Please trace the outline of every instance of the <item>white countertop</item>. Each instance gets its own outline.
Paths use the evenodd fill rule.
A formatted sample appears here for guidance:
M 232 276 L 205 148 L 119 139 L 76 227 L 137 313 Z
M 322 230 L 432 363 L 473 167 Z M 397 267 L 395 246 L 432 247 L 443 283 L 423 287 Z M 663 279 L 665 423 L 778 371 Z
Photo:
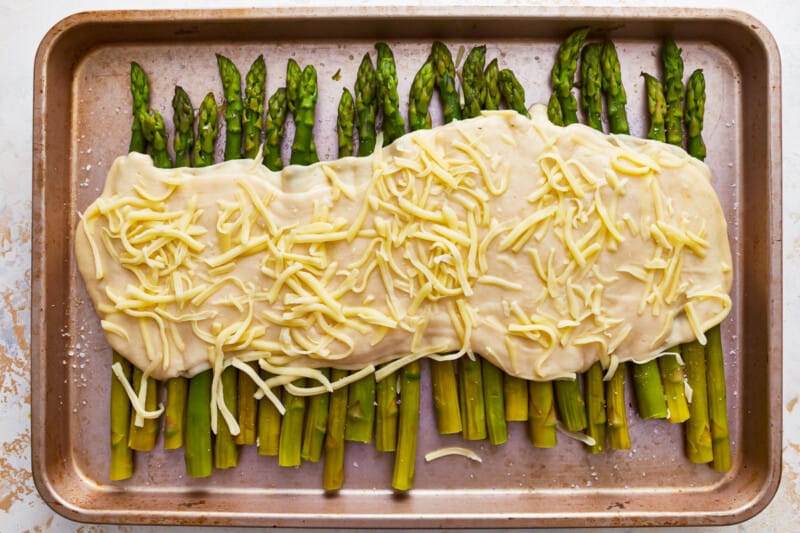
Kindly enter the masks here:
M 50 510 L 37 493 L 30 470 L 30 305 L 32 69 L 37 46 L 48 29 L 63 17 L 76 12 L 99 9 L 248 7 L 278 5 L 394 5 L 399 2 L 353 0 L 347 1 L 243 2 L 239 0 L 154 0 L 126 1 L 78 0 L 13 2 L 2 0 L 0 6 L 0 158 L 0 332 L 0 531 L 72 531 L 82 525 L 63 518 Z M 794 360 L 793 347 L 800 345 L 800 328 L 792 327 L 800 317 L 800 182 L 793 179 L 794 170 L 800 167 L 800 148 L 791 141 L 800 137 L 800 107 L 797 96 L 800 91 L 800 3 L 792 1 L 713 0 L 699 1 L 551 1 L 545 5 L 648 6 L 696 6 L 733 8 L 749 12 L 764 23 L 777 40 L 782 56 L 784 167 L 783 203 L 784 281 L 783 474 L 778 493 L 766 510 L 745 523 L 723 529 L 730 531 L 782 531 L 797 530 L 798 507 L 800 503 L 800 408 L 794 408 L 800 394 L 800 360 Z M 99 526 L 89 531 L 156 531 L 164 528 Z M 434 0 L 409 4 L 441 4 Z M 514 4 L 518 2 L 495 1 L 486 3 Z

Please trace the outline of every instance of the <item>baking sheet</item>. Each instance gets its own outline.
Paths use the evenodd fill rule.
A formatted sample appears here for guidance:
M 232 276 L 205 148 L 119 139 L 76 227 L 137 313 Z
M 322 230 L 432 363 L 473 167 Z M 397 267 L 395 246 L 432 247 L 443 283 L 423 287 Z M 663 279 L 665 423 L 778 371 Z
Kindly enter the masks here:
M 313 9 L 87 13 L 61 21 L 42 41 L 35 67 L 32 345 L 33 399 L 33 467 L 36 484 L 48 504 L 69 518 L 95 522 L 308 526 L 417 526 L 476 527 L 730 523 L 745 519 L 765 507 L 778 485 L 780 458 L 781 273 L 780 268 L 780 88 L 778 51 L 769 33 L 750 16 L 726 11 L 505 8 L 459 9 L 457 16 L 442 8 Z M 487 58 L 513 69 L 526 89 L 528 105 L 549 98 L 549 71 L 559 42 L 573 29 L 589 24 L 597 37 L 611 36 L 619 51 L 633 135 L 645 135 L 644 85 L 639 72 L 659 73 L 658 51 L 662 37 L 673 35 L 684 52 L 686 76 L 696 67 L 704 70 L 708 91 L 704 134 L 716 188 L 727 217 L 735 265 L 734 310 L 723 326 L 733 466 L 724 476 L 684 458 L 682 429 L 662 421 L 643 421 L 629 408 L 633 449 L 592 456 L 577 442 L 562 436 L 555 450 L 535 449 L 527 441 L 524 424 L 512 423 L 508 444 L 466 443 L 484 459 L 482 465 L 454 456 L 425 465 L 422 455 L 443 445 L 466 445 L 460 438 L 435 434 L 427 374 L 423 379 L 422 414 L 415 489 L 405 496 L 389 491 L 393 458 L 370 446 L 348 443 L 345 489 L 332 496 L 321 491 L 321 463 L 281 470 L 273 458 L 258 457 L 253 446 L 243 450 L 238 469 L 216 472 L 209 480 L 186 479 L 181 450 L 138 453 L 135 477 L 122 483 L 108 483 L 108 403 L 110 352 L 76 270 L 72 249 L 77 215 L 98 195 L 113 158 L 127 151 L 130 124 L 129 61 L 139 61 L 151 79 L 151 106 L 168 118 L 174 85 L 185 87 L 196 106 L 210 89 L 222 100 L 214 53 L 224 53 L 244 71 L 260 52 L 268 65 L 268 95 L 283 84 L 287 58 L 316 65 L 320 84 L 315 135 L 322 160 L 334 157 L 336 104 L 343 86 L 352 87 L 360 58 L 380 39 L 389 43 L 396 57 L 402 110 L 412 78 L 436 38 L 445 41 L 456 56 L 461 45 L 487 44 Z

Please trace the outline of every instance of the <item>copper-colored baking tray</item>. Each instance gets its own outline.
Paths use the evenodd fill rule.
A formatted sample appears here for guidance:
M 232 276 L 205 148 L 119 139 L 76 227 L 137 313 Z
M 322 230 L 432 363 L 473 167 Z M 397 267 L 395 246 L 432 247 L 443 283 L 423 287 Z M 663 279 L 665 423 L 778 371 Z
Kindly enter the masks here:
M 44 37 L 36 58 L 34 104 L 32 357 L 33 471 L 37 487 L 47 503 L 68 518 L 96 522 L 303 526 L 466 527 L 720 524 L 741 521 L 765 508 L 778 486 L 781 460 L 781 127 L 779 50 L 768 31 L 756 20 L 742 13 L 712 10 L 564 8 L 413 8 L 115 12 L 78 14 L 59 23 Z M 258 457 L 251 446 L 243 452 L 239 467 L 200 481 L 185 477 L 181 450 L 138 454 L 135 477 L 123 483 L 108 483 L 108 400 L 110 353 L 76 270 L 72 252 L 76 216 L 98 193 L 113 157 L 126 153 L 129 137 L 129 61 L 138 61 L 151 76 L 153 106 L 167 117 L 174 84 L 185 86 L 196 105 L 209 89 L 222 99 L 213 52 L 223 52 L 244 68 L 261 52 L 267 58 L 269 93 L 282 84 L 287 58 L 317 65 L 320 81 L 317 136 L 321 157 L 333 157 L 335 106 L 343 86 L 352 86 L 360 57 L 378 40 L 387 40 L 396 52 L 402 100 L 433 39 L 443 39 L 454 49 L 486 42 L 489 56 L 514 69 L 527 90 L 527 103 L 547 101 L 549 71 L 558 43 L 570 31 L 585 24 L 614 39 L 621 57 L 633 134 L 645 133 L 642 71 L 657 72 L 660 40 L 672 34 L 683 49 L 687 72 L 703 67 L 708 86 L 705 132 L 714 181 L 728 220 L 735 261 L 734 311 L 723 327 L 734 467 L 725 476 L 684 459 L 681 429 L 661 421 L 643 422 L 630 410 L 634 450 L 591 456 L 578 443 L 563 437 L 556 450 L 535 449 L 528 444 L 523 424 L 512 424 L 510 442 L 497 448 L 481 442 L 469 445 L 483 457 L 482 465 L 455 456 L 425 465 L 422 454 L 461 439 L 439 437 L 433 428 L 429 396 L 424 394 L 415 489 L 405 496 L 391 493 L 391 458 L 363 445 L 348 446 L 346 488 L 332 497 L 321 492 L 321 465 L 308 463 L 297 469 L 279 469 L 273 459 Z

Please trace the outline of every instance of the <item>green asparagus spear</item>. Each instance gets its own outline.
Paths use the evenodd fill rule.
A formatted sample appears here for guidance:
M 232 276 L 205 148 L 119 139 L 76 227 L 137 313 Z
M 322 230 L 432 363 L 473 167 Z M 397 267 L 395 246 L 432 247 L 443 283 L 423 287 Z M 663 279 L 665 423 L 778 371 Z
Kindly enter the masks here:
M 139 120 L 143 134 L 151 149 L 151 154 L 154 164 L 157 168 L 172 168 L 173 164 L 167 148 L 167 140 L 164 121 L 162 115 L 153 109 L 150 114 L 144 112 L 139 115 Z
M 484 72 L 484 77 L 486 85 L 486 93 L 483 105 L 483 109 L 490 110 L 496 110 L 500 108 L 502 96 L 500 90 L 500 76 L 498 62 L 496 58 L 489 63 Z
M 235 64 L 223 55 L 217 54 L 217 61 L 225 99 L 225 111 L 226 133 L 224 155 L 224 161 L 242 158 L 242 119 L 243 107 L 241 91 L 241 76 Z
M 397 74 L 393 54 L 386 43 L 380 42 L 375 45 L 377 50 L 376 71 L 378 101 L 383 113 L 383 122 L 382 127 L 384 135 L 384 146 L 405 134 L 405 123 L 399 108 L 399 99 L 397 89 Z
M 692 73 L 687 83 L 686 92 L 685 121 L 687 140 L 687 151 L 693 156 L 700 160 L 704 160 L 706 155 L 706 148 L 702 136 L 705 102 L 705 82 L 702 70 L 698 69 Z
M 144 423 L 142 427 L 135 426 L 135 416 L 131 416 L 129 430 L 129 436 L 128 445 L 132 450 L 146 452 L 154 449 L 158 433 L 159 423 L 157 419 L 144 419 Z M 145 399 L 145 407 L 148 411 L 152 411 L 156 410 L 158 401 L 158 382 L 149 377 L 146 379 L 147 387 Z M 132 383 L 134 391 L 139 392 L 142 385 L 143 372 L 134 366 L 132 374 Z
M 503 376 L 503 388 L 505 400 L 505 417 L 507 421 L 524 421 L 528 420 L 529 412 L 528 386 L 527 381 L 521 378 L 505 373 Z
M 130 84 L 133 104 L 132 107 L 132 113 L 133 117 L 131 129 L 131 138 L 129 150 L 131 152 L 145 153 L 146 147 L 146 141 L 142 132 L 139 120 L 139 114 L 148 112 L 150 90 L 147 76 L 139 64 L 131 61 Z
M 261 143 L 262 119 L 264 111 L 264 104 L 266 89 L 266 79 L 267 71 L 263 56 L 259 55 L 250 68 L 246 76 L 246 85 L 244 99 L 244 110 L 242 116 L 242 124 L 244 132 L 244 158 L 255 158 L 258 153 Z
M 585 374 L 586 380 L 587 414 L 588 420 L 587 433 L 596 443 L 589 447 L 591 453 L 595 454 L 604 452 L 606 448 L 607 419 L 606 410 L 606 403 L 603 379 L 603 371 L 600 363 L 596 361 Z
M 292 100 L 288 88 L 290 84 L 287 77 L 287 98 L 289 98 L 289 107 L 293 112 L 295 127 L 295 133 L 290 161 L 291 164 L 308 165 L 319 161 L 313 135 L 313 129 L 315 122 L 315 111 L 317 99 L 317 74 L 315 69 L 312 65 L 308 65 L 303 69 L 301 78 L 297 85 L 296 99 Z M 293 87 L 296 82 L 292 81 Z
M 277 456 L 279 449 L 279 440 L 282 416 L 270 399 L 265 396 L 259 400 L 257 429 L 258 433 L 257 444 L 257 451 L 259 455 L 272 456 Z M 263 380 L 268 380 L 271 376 L 268 372 L 261 370 L 260 375 Z
M 297 62 L 292 57 L 287 61 L 286 84 L 286 91 L 287 105 L 289 113 L 294 114 L 297 112 L 297 105 L 300 98 L 300 85 L 302 81 L 302 70 Z
M 709 419 L 706 360 L 703 346 L 697 341 L 693 341 L 682 346 L 682 352 L 685 363 L 687 382 L 692 391 L 691 401 L 689 405 L 690 416 L 685 425 L 686 450 L 689 460 L 694 463 L 710 463 L 713 459 L 713 448 L 711 431 Z
M 186 441 L 184 451 L 184 455 L 187 475 L 196 478 L 209 477 L 212 472 L 212 442 L 210 405 L 211 399 L 211 386 L 213 374 L 213 370 L 207 370 L 196 375 L 189 380 L 186 421 Z
M 525 94 L 524 89 L 514 74 L 510 69 L 503 69 L 499 74 L 499 88 L 503 98 L 505 100 L 508 107 L 527 117 L 531 117 L 525 105 Z
M 327 491 L 339 490 L 343 485 L 345 476 L 344 472 L 345 442 L 344 434 L 348 400 L 348 387 L 343 387 L 332 392 L 330 401 L 327 431 L 325 439 L 325 449 L 323 469 L 323 488 Z M 343 379 L 347 374 L 345 370 L 333 369 L 331 376 L 333 382 Z
M 232 434 L 228 425 L 220 414 L 218 417 L 214 454 L 214 466 L 218 469 L 224 469 L 236 467 L 238 461 L 239 449 L 236 443 L 236 438 Z M 235 419 L 238 411 L 237 398 L 237 371 L 234 367 L 230 366 L 223 371 L 222 375 L 223 399 L 225 405 Z
M 344 88 L 338 105 L 337 122 L 338 156 L 340 158 L 352 156 L 354 149 L 354 117 L 355 113 L 354 102 L 352 95 L 348 89 Z
M 551 448 L 555 446 L 557 441 L 556 430 L 557 425 L 553 387 L 552 382 L 529 381 L 528 385 L 529 391 L 529 415 L 528 424 L 530 440 L 535 447 L 544 448 Z
M 363 58 L 358 71 L 355 86 L 355 103 L 357 119 L 357 126 L 359 137 L 358 156 L 364 156 L 371 155 L 375 148 L 376 138 L 376 128 L 375 123 L 378 103 L 376 74 L 368 52 Z
M 182 87 L 176 85 L 172 105 L 174 111 L 173 120 L 174 126 L 173 147 L 175 154 L 175 167 L 191 167 L 191 156 L 195 141 L 193 125 L 194 123 L 194 110 L 189 97 Z
M 398 418 L 397 395 L 397 374 L 393 373 L 376 383 L 376 392 L 377 410 L 375 422 L 375 446 L 377 450 L 386 452 L 395 451 L 397 444 L 397 422 Z
M 642 75 L 645 79 L 647 96 L 648 110 L 650 118 L 650 127 L 648 133 L 648 138 L 666 143 L 665 119 L 667 108 L 662 84 L 658 79 L 648 74 L 644 73 Z
M 684 382 L 685 377 L 683 368 L 676 353 L 680 353 L 680 346 L 675 346 L 666 351 L 669 353 L 662 354 L 657 360 L 663 383 L 668 413 L 668 421 L 671 423 L 680 423 L 686 421 L 689 416 L 688 404 L 686 400 Z
M 283 166 L 281 155 L 281 147 L 284 135 L 284 128 L 287 112 L 287 97 L 285 88 L 280 88 L 269 98 L 264 126 L 265 132 L 264 164 L 271 170 L 276 171 L 281 170 Z
M 462 67 L 462 87 L 464 98 L 464 104 L 462 110 L 462 118 L 468 118 L 479 116 L 486 97 L 486 82 L 484 74 L 486 46 L 476 46 L 470 50 Z
M 629 134 L 629 126 L 626 111 L 627 96 L 621 78 L 621 69 L 615 46 L 609 39 L 604 43 L 601 51 L 602 89 L 605 96 L 608 115 L 609 128 L 612 133 L 623 134 Z
M 680 50 L 672 39 L 667 39 L 662 49 L 662 59 L 664 71 L 664 83 L 667 112 L 665 118 L 666 140 L 669 144 L 682 146 L 683 104 L 684 95 L 683 74 L 684 68 Z
M 409 127 L 412 131 L 431 128 L 432 124 L 429 108 L 435 86 L 434 67 L 431 59 L 429 57 L 414 77 L 409 95 L 409 111 L 408 115 Z
M 215 143 L 217 138 L 219 129 L 217 113 L 217 107 L 213 93 L 208 93 L 202 102 L 198 114 L 197 142 L 194 147 L 194 165 L 197 167 L 204 167 L 214 164 L 214 159 Z
M 443 113 L 444 122 L 448 123 L 452 121 L 461 119 L 461 110 L 458 92 L 455 85 L 456 75 L 456 71 L 452 56 L 447 46 L 439 41 L 435 41 L 432 46 L 431 59 L 433 61 L 435 78 L 435 84 L 438 91 Z
M 186 412 L 188 385 L 188 379 L 181 377 L 169 378 L 166 383 L 167 395 L 164 424 L 164 449 L 177 449 L 183 447 L 184 441 L 184 427 Z
M 600 61 L 601 50 L 600 45 L 596 43 L 590 43 L 583 48 L 581 65 L 580 70 L 580 98 L 581 106 L 587 125 L 599 131 L 603 131 L 603 127 L 601 118 L 602 114 L 602 83 L 601 60 Z
M 555 92 L 551 94 L 551 95 L 548 101 L 547 108 L 547 114 L 549 121 L 558 126 L 564 126 L 564 120 L 560 104 L 557 97 Z
M 302 441 L 303 423 L 306 407 L 305 397 L 293 395 L 287 392 L 284 395 L 284 403 L 286 410 L 282 420 L 280 434 L 278 458 L 279 465 L 283 467 L 299 466 L 301 463 L 301 447 Z M 295 383 L 302 388 L 306 383 L 306 378 L 300 378 Z
M 130 478 L 133 474 L 134 467 L 133 450 L 128 446 L 131 416 L 131 404 L 123 386 L 116 376 L 112 373 L 111 377 L 110 408 L 110 435 L 111 453 L 109 477 L 112 482 Z M 114 350 L 112 357 L 112 365 L 120 363 L 125 378 L 130 382 L 132 365 Z
M 345 440 L 368 443 L 371 441 L 375 416 L 375 410 L 376 386 L 374 374 L 371 374 L 349 385 L 347 416 L 345 430 Z
M 731 455 L 727 413 L 727 407 L 723 356 L 720 335 L 720 326 L 718 325 L 706 332 L 707 339 L 706 352 L 706 369 L 710 427 L 712 442 L 713 459 L 712 466 L 717 472 L 727 472 L 731 466 Z
M 636 392 L 637 404 L 640 417 L 644 419 L 661 419 L 667 417 L 667 409 L 664 390 L 659 370 L 658 364 L 656 360 L 651 360 L 645 363 L 632 365 L 632 371 L 634 386 Z
M 577 111 L 577 102 L 571 92 L 578 61 L 580 50 L 589 32 L 589 28 L 583 28 L 571 33 L 560 46 L 551 73 L 551 80 L 560 105 L 565 125 L 573 124 L 578 122 Z
M 258 401 L 255 397 L 257 387 L 254 381 L 244 371 L 237 371 L 238 387 L 237 401 L 238 421 L 240 431 L 235 440 L 236 444 L 241 445 L 255 445 L 257 442 L 257 419 Z M 248 365 L 256 372 L 258 372 L 258 366 L 257 362 L 252 362 Z
M 565 428 L 570 431 L 582 431 L 588 426 L 585 402 L 577 378 L 575 379 L 559 379 L 554 381 L 556 401 L 560 418 L 563 423 Z
M 625 389 L 626 363 L 620 363 L 611 379 L 606 382 L 607 419 L 608 431 L 607 430 L 609 447 L 613 449 L 624 450 L 632 448 L 628 429 L 625 396 Z
M 487 436 L 485 402 L 481 364 L 479 359 L 473 360 L 468 356 L 464 356 L 459 359 L 459 399 L 462 421 L 462 435 L 465 440 L 484 440 Z
M 398 442 L 392 479 L 392 485 L 394 489 L 403 491 L 412 489 L 414 479 L 417 438 L 419 423 L 420 395 L 420 361 L 412 361 L 401 370 L 401 383 L 398 438 Z
M 308 404 L 301 453 L 301 459 L 314 462 L 318 462 L 321 457 L 327 429 L 330 397 L 330 393 L 323 393 L 312 396 L 308 401 Z M 330 377 L 330 369 L 320 369 L 327 379 Z
M 497 445 L 505 443 L 508 439 L 508 429 L 505 414 L 503 383 L 503 372 L 498 368 L 490 363 L 485 359 L 481 358 L 483 389 L 486 412 L 486 422 L 489 439 L 493 445 Z

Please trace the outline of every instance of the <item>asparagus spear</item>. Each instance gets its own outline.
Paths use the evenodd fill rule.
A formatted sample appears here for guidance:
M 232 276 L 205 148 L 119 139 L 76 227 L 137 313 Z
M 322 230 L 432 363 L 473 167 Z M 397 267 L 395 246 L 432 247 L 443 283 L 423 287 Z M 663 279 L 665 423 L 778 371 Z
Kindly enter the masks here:
M 218 419 L 214 453 L 214 466 L 218 469 L 224 469 L 236 467 L 238 461 L 239 449 L 236 443 L 236 438 L 231 434 L 230 429 L 224 419 L 220 416 Z M 237 376 L 238 372 L 234 367 L 230 366 L 223 371 L 222 376 L 223 400 L 227 408 L 236 419 L 238 407 L 237 400 Z
M 174 111 L 173 120 L 174 126 L 173 147 L 175 154 L 175 167 L 191 167 L 191 156 L 194 145 L 194 110 L 192 104 L 188 95 L 182 87 L 176 85 L 172 105 Z
M 139 117 L 140 113 L 146 113 L 149 108 L 149 97 L 150 93 L 149 82 L 147 76 L 139 64 L 135 62 L 131 62 L 130 81 L 130 86 L 132 97 L 132 112 L 131 139 L 129 147 L 130 152 L 144 153 L 146 148 L 146 141 L 142 132 Z
M 706 148 L 702 136 L 705 102 L 705 82 L 702 70 L 697 69 L 692 73 L 687 83 L 686 94 L 686 108 L 685 122 L 687 137 L 687 150 L 689 154 L 700 160 L 704 160 L 706 155 Z
M 645 363 L 632 365 L 632 370 L 634 386 L 636 393 L 638 410 L 641 418 L 646 419 L 662 419 L 667 417 L 667 407 L 665 399 L 665 395 L 657 361 L 654 359 Z
M 244 108 L 242 116 L 242 124 L 244 132 L 244 158 L 256 158 L 261 142 L 262 120 L 266 88 L 266 79 L 267 71 L 263 56 L 259 55 L 257 59 L 253 62 L 246 76 L 246 85 L 244 99 Z
M 352 95 L 348 89 L 344 88 L 338 105 L 337 122 L 338 156 L 340 158 L 352 156 L 354 149 L 354 141 L 353 137 L 354 127 L 354 118 L 355 112 L 354 103 Z
M 603 45 L 600 56 L 602 75 L 602 89 L 605 94 L 610 132 L 620 134 L 629 134 L 629 127 L 625 107 L 627 102 L 626 93 L 621 78 L 621 70 L 615 46 L 609 39 Z
M 459 359 L 459 399 L 462 421 L 462 435 L 465 440 L 482 440 L 487 437 L 486 416 L 481 365 L 479 358 L 473 359 L 468 356 L 464 356 Z
M 503 388 L 503 372 L 498 368 L 490 363 L 486 359 L 481 358 L 483 385 L 483 392 L 485 401 L 487 430 L 490 442 L 494 445 L 498 445 L 504 443 L 508 440 L 508 429 L 505 417 L 505 412 Z
M 301 465 L 301 448 L 303 427 L 306 405 L 304 396 L 296 396 L 286 392 L 284 395 L 284 403 L 286 411 L 282 419 L 279 442 L 278 461 L 280 466 L 286 467 L 297 466 Z M 305 386 L 306 378 L 301 378 L 296 381 L 298 386 Z
M 586 373 L 587 415 L 588 419 L 587 434 L 594 439 L 595 443 L 589 447 L 591 453 L 595 454 L 604 452 L 606 448 L 606 430 L 607 426 L 606 403 L 603 379 L 603 372 L 600 362 L 595 362 Z
M 432 46 L 431 59 L 433 61 L 435 78 L 435 84 L 438 91 L 443 113 L 444 122 L 448 123 L 452 121 L 461 119 L 461 110 L 458 92 L 455 85 L 456 71 L 451 54 L 446 45 L 439 41 L 435 41 Z
M 549 120 L 554 124 L 558 126 L 564 126 L 564 120 L 560 105 L 557 97 L 556 93 L 552 93 L 548 101 L 547 108 L 547 115 Z
M 554 385 L 557 406 L 560 417 L 566 429 L 570 431 L 581 431 L 585 429 L 588 424 L 585 404 L 577 378 L 575 379 L 561 379 L 555 380 Z
M 348 394 L 348 387 L 343 387 L 332 392 L 330 401 L 327 431 L 325 438 L 325 449 L 323 469 L 323 490 L 332 491 L 340 489 L 344 483 L 345 422 L 347 414 Z M 333 369 L 331 375 L 332 381 L 337 381 L 344 378 L 347 374 L 346 370 Z
M 607 418 L 608 432 L 607 430 L 609 448 L 623 450 L 632 448 L 628 429 L 625 397 L 624 393 L 625 389 L 626 363 L 621 363 L 617 368 L 610 380 L 606 382 Z
M 142 427 L 135 426 L 135 418 L 133 415 L 130 420 L 128 445 L 132 450 L 146 452 L 154 449 L 158 433 L 158 428 L 159 424 L 157 419 L 144 419 L 144 423 Z M 153 379 L 148 377 L 146 381 L 147 383 L 147 390 L 145 398 L 145 408 L 149 411 L 156 410 L 157 406 L 158 389 L 157 382 Z M 143 372 L 136 367 L 133 367 L 132 378 L 133 389 L 138 392 L 142 384 Z
M 676 346 L 671 348 L 657 359 L 663 383 L 668 414 L 667 418 L 670 423 L 680 423 L 686 421 L 689 416 L 688 404 L 686 399 L 684 382 L 685 377 L 683 368 L 674 352 L 680 352 L 680 346 Z
M 371 374 L 349 385 L 347 415 L 345 429 L 345 440 L 368 443 L 371 441 L 375 415 L 375 408 L 376 386 L 374 374 Z
M 225 99 L 225 111 L 226 133 L 224 155 L 224 160 L 232 160 L 241 158 L 242 152 L 242 118 L 243 108 L 241 92 L 241 76 L 235 64 L 223 55 L 217 54 L 217 61 Z
M 462 87 L 464 98 L 464 104 L 462 110 L 462 118 L 468 118 L 479 116 L 486 97 L 486 82 L 484 74 L 486 46 L 477 46 L 472 48 L 468 54 L 462 67 Z
M 528 420 L 529 414 L 529 409 L 528 386 L 527 381 L 521 378 L 504 373 L 503 378 L 503 391 L 505 399 L 505 417 L 507 421 L 524 421 Z
M 110 441 L 111 447 L 109 477 L 112 482 L 130 478 L 133 474 L 134 467 L 133 450 L 128 446 L 131 415 L 131 404 L 122 384 L 112 372 L 111 379 L 110 406 Z M 116 352 L 112 352 L 112 365 L 120 363 L 125 379 L 130 380 L 132 365 Z
M 648 133 L 648 138 L 666 143 L 666 135 L 664 122 L 667 108 L 662 84 L 658 79 L 648 74 L 644 73 L 642 75 L 645 79 L 647 96 L 648 110 L 650 118 L 650 127 Z
M 154 109 L 150 113 L 144 112 L 140 113 L 139 117 L 142 133 L 151 149 L 151 154 L 154 164 L 157 168 L 172 168 L 173 164 L 167 149 L 167 140 L 164 121 L 162 116 Z
M 529 435 L 533 446 L 541 448 L 553 448 L 556 444 L 556 417 L 554 395 L 552 382 L 529 381 L 528 385 L 529 391 Z
M 265 134 L 264 164 L 271 170 L 276 171 L 281 170 L 283 166 L 281 155 L 281 146 L 284 134 L 284 128 L 287 111 L 287 97 L 285 88 L 280 88 L 269 98 L 264 126 Z
M 397 91 L 397 74 L 393 54 L 386 43 L 380 42 L 375 45 L 377 50 L 376 72 L 378 100 L 383 113 L 383 120 L 382 127 L 384 135 L 383 143 L 387 145 L 405 133 L 405 123 L 399 109 L 399 99 Z
M 394 489 L 403 491 L 412 489 L 414 479 L 417 437 L 419 425 L 420 391 L 420 361 L 412 361 L 401 370 L 401 382 L 398 443 L 393 472 L 392 485 Z
M 188 379 L 181 377 L 169 378 L 166 383 L 167 395 L 164 425 L 164 449 L 177 449 L 183 447 L 184 442 L 185 422 L 187 401 L 188 383 Z
M 414 77 L 409 95 L 409 110 L 408 114 L 409 128 L 413 131 L 430 128 L 432 124 L 429 108 L 435 85 L 434 67 L 431 59 L 429 57 Z
M 255 445 L 257 442 L 257 426 L 258 408 L 259 402 L 255 398 L 257 387 L 255 383 L 245 372 L 237 371 L 237 382 L 238 393 L 236 398 L 238 415 L 238 422 L 240 431 L 235 440 L 236 444 L 241 445 Z M 248 364 L 257 372 L 258 368 L 256 361 Z
M 556 60 L 551 72 L 551 80 L 560 105 L 565 125 L 573 124 L 578 122 L 577 111 L 577 102 L 571 92 L 574 80 L 580 50 L 589 32 L 589 28 L 582 28 L 569 35 L 559 48 Z
M 189 379 L 186 424 L 186 441 L 184 451 L 184 456 L 187 475 L 194 478 L 209 477 L 212 472 L 212 450 L 210 402 L 211 398 L 211 386 L 213 374 L 212 370 L 207 370 Z
M 525 94 L 524 89 L 514 74 L 510 69 L 503 69 L 499 74 L 499 88 L 503 98 L 508 106 L 510 108 L 527 117 L 531 117 L 525 105 Z
M 672 39 L 667 39 L 662 49 L 662 59 L 664 71 L 664 83 L 667 112 L 665 118 L 666 140 L 670 144 L 682 146 L 683 106 L 684 91 L 683 82 L 683 63 L 680 50 Z
M 500 108 L 502 96 L 500 89 L 500 73 L 497 59 L 495 57 L 484 70 L 484 77 L 486 85 L 486 93 L 483 105 L 483 109 L 490 110 L 496 110 Z
M 374 151 L 376 140 L 376 130 L 375 123 L 378 101 L 375 69 L 367 52 L 363 58 L 358 71 L 355 86 L 355 104 L 357 115 L 357 125 L 359 137 L 358 156 L 369 156 Z
M 265 396 L 259 400 L 257 429 L 258 433 L 257 444 L 257 451 L 259 455 L 274 456 L 278 455 L 281 421 L 281 415 L 277 408 L 270 399 Z M 269 379 L 271 375 L 262 369 L 260 373 L 263 380 Z
M 590 43 L 583 48 L 581 65 L 580 70 L 580 102 L 587 125 L 599 131 L 603 131 L 603 127 L 601 118 L 602 112 L 602 90 L 601 53 L 600 45 L 596 43 Z
M 313 134 L 313 129 L 315 121 L 315 110 L 317 99 L 317 74 L 315 69 L 312 65 L 308 65 L 303 69 L 300 81 L 288 80 L 289 72 L 296 73 L 295 68 L 287 72 L 287 95 L 289 107 L 293 114 L 295 125 L 295 133 L 290 161 L 291 164 L 309 165 L 315 163 L 319 160 L 317 154 Z M 294 90 L 289 91 L 290 86 L 298 88 L 293 99 Z
M 194 146 L 194 163 L 196 167 L 204 167 L 214 164 L 214 154 L 215 144 L 218 134 L 218 128 L 217 107 L 213 93 L 208 93 L 203 100 L 199 109 L 198 114 L 197 143 Z
M 712 438 L 709 419 L 706 367 L 704 348 L 699 342 L 695 341 L 682 345 L 682 350 L 688 384 L 692 391 L 692 398 L 689 406 L 690 416 L 685 425 L 686 451 L 689 460 L 694 463 L 710 463 L 713 459 L 713 451 Z
M 395 451 L 397 444 L 397 424 L 398 418 L 397 395 L 397 374 L 393 373 L 376 383 L 377 414 L 375 421 L 375 445 L 377 450 L 386 452 Z
M 330 395 L 329 393 L 321 393 L 313 396 L 309 399 L 302 444 L 301 455 L 301 459 L 314 462 L 318 462 L 321 457 L 327 429 Z M 320 369 L 327 379 L 330 377 L 330 369 Z

